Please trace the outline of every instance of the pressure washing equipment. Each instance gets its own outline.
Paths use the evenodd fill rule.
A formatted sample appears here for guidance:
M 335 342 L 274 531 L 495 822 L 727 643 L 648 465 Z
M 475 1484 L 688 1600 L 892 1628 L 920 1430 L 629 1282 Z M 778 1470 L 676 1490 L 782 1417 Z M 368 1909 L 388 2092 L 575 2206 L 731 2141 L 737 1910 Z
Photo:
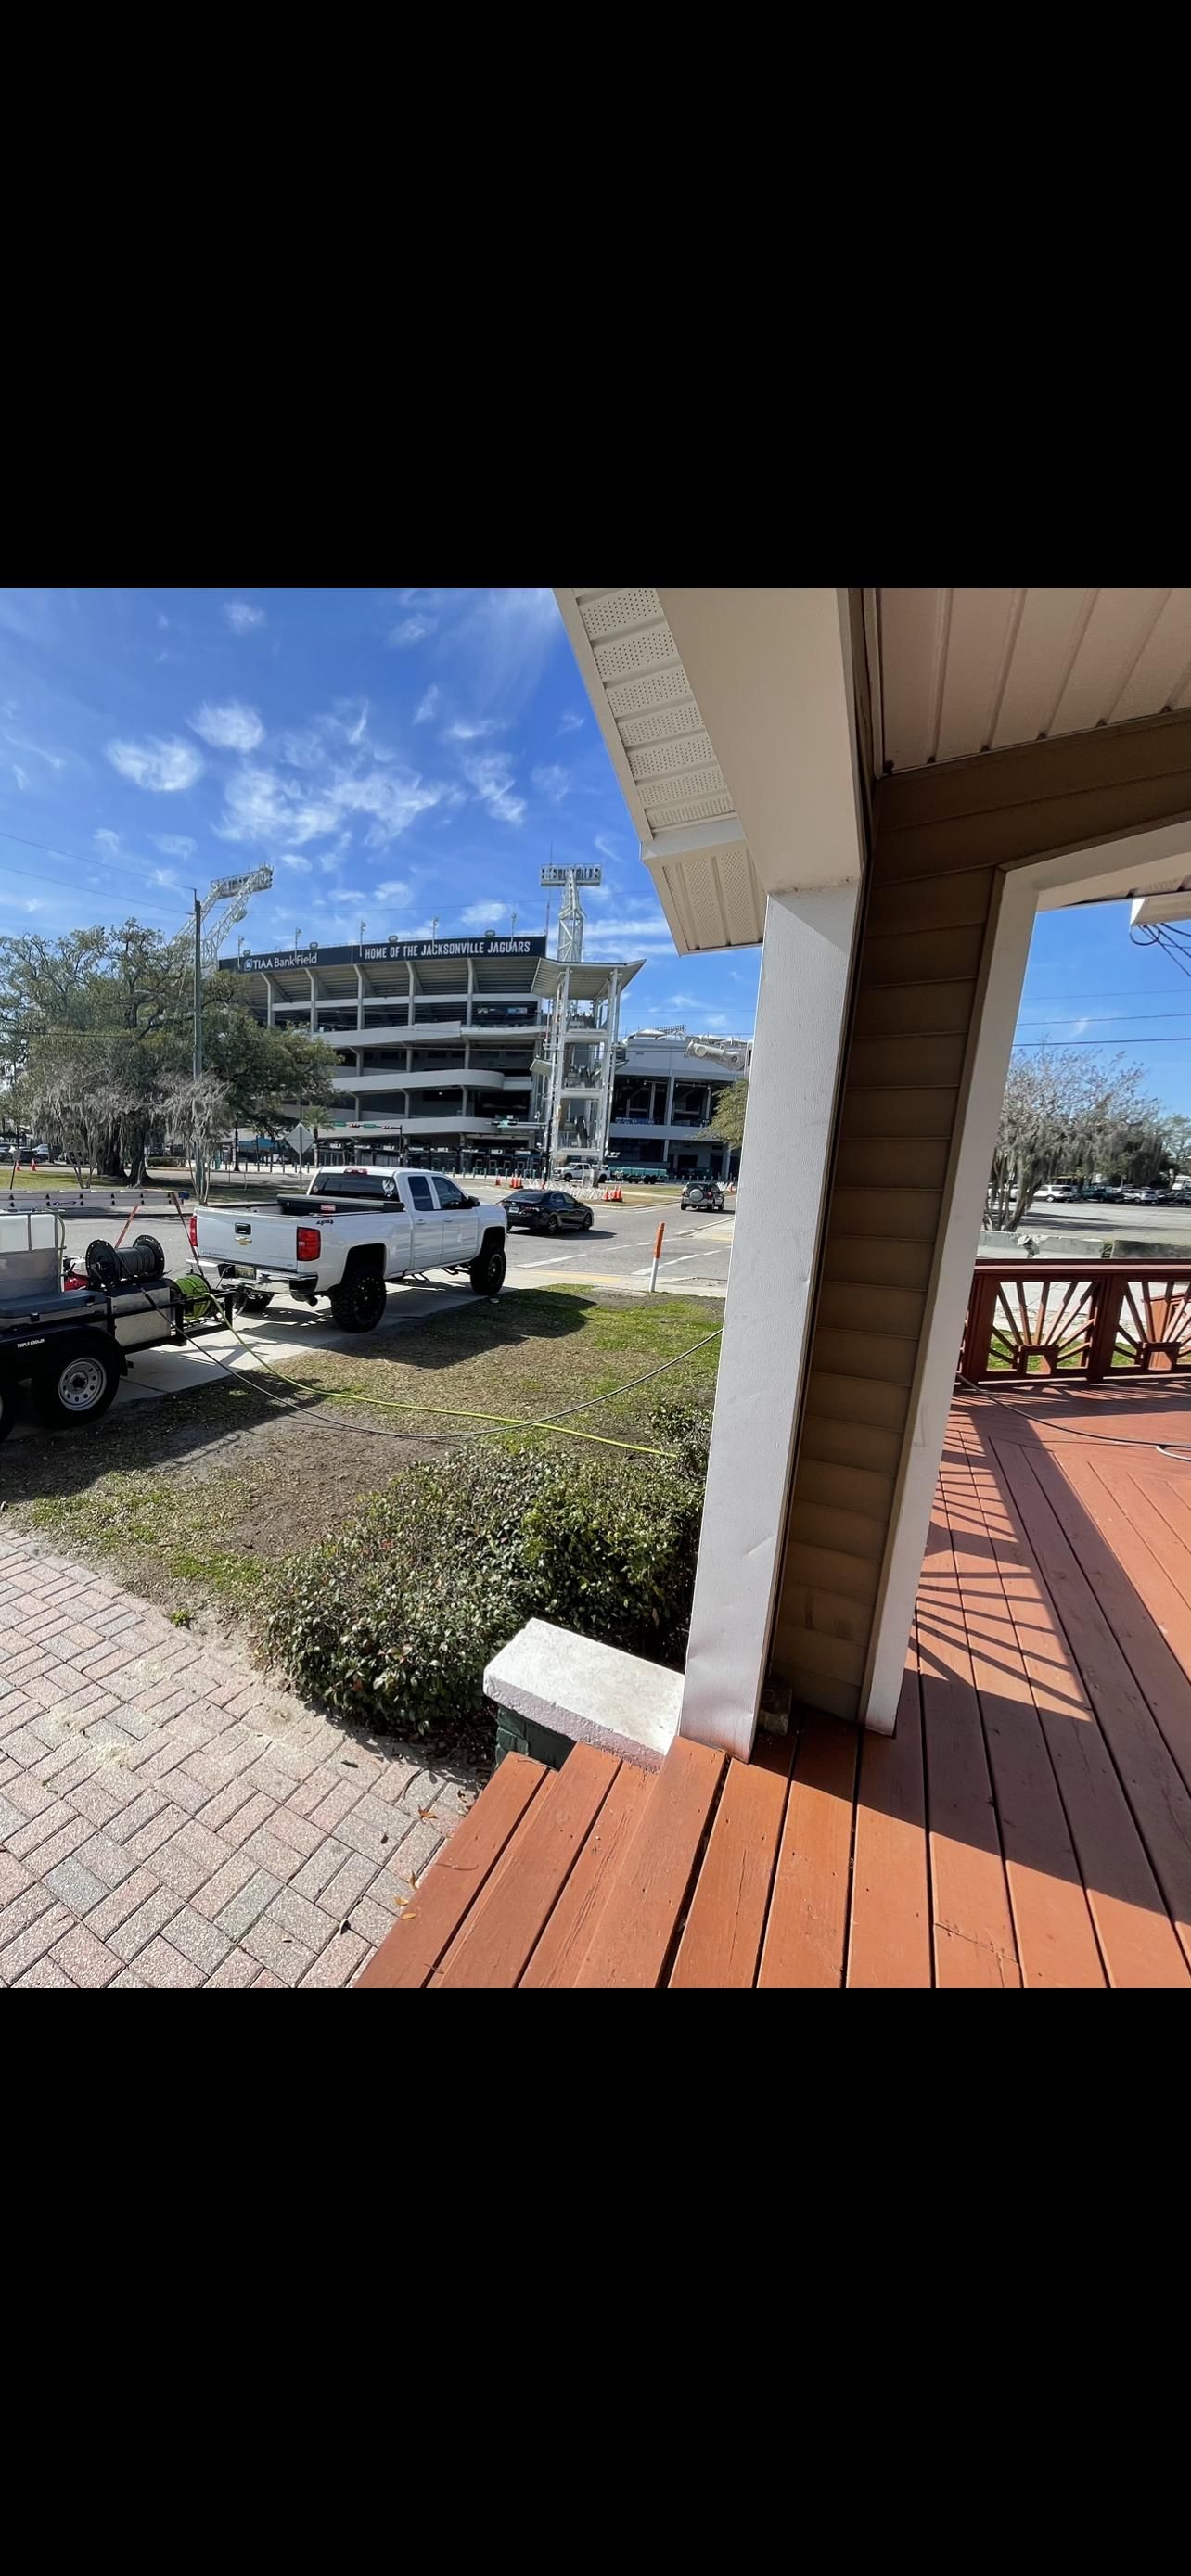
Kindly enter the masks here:
M 88 1245 L 84 1259 L 87 1281 L 91 1287 L 108 1291 L 123 1287 L 154 1282 L 162 1278 L 165 1270 L 165 1254 L 160 1242 L 152 1236 L 140 1235 L 125 1249 L 119 1249 L 103 1238 L 96 1238 Z

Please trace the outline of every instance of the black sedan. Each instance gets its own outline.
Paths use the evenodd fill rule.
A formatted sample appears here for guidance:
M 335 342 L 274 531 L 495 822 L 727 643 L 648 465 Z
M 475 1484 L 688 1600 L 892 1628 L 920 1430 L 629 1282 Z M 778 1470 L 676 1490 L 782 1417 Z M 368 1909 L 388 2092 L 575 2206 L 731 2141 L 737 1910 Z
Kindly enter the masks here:
M 564 1191 L 544 1189 L 525 1189 L 504 1198 L 503 1203 L 510 1231 L 519 1226 L 533 1233 L 557 1234 L 565 1230 L 590 1231 L 593 1223 L 592 1210 Z

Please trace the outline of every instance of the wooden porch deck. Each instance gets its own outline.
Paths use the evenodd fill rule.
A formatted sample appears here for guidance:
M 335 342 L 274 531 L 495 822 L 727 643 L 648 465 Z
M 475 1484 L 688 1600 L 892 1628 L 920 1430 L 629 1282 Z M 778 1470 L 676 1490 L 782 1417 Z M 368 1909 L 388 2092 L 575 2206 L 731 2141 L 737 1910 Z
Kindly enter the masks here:
M 762 1738 L 749 1766 L 679 1741 L 653 1776 L 579 1746 L 557 1774 L 512 1755 L 500 1768 L 360 1980 L 361 1986 L 556 1987 L 1187 1987 L 1191 1980 L 1191 1394 L 1150 1380 L 1072 1394 L 1050 1382 L 1001 1400 L 973 1395 L 953 1407 L 895 1737 L 883 1739 L 809 1713 L 785 1740 Z M 1158 1442 L 1186 1445 L 1186 1459 L 1163 1456 Z

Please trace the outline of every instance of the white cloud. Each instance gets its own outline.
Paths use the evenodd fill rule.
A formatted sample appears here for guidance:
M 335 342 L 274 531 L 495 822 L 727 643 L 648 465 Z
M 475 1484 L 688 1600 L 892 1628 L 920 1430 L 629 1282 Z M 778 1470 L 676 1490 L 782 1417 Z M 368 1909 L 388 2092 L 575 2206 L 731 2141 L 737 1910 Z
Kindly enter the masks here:
M 180 890 L 176 873 L 168 868 L 151 870 L 148 881 L 152 886 L 176 892 Z
M 670 1005 L 677 1008 L 696 1009 L 700 1007 L 697 997 L 687 993 L 673 993 L 668 998 Z
M 256 748 L 263 739 L 264 725 L 257 711 L 242 702 L 233 700 L 219 704 L 204 703 L 189 721 L 192 728 L 212 747 L 247 753 Z
M 599 920 L 592 928 L 592 938 L 599 945 L 594 952 L 605 956 L 675 956 L 674 945 L 664 914 L 659 912 Z
M 311 862 L 306 858 L 292 854 L 282 854 L 280 858 L 280 865 L 294 872 L 311 873 Z
M 193 839 L 184 835 L 163 834 L 154 836 L 154 844 L 165 856 L 180 859 L 187 859 L 193 857 L 197 846 Z
M 513 694 L 524 698 L 536 684 L 544 663 L 565 631 L 550 588 L 524 588 L 487 591 L 473 610 L 462 632 L 462 640 L 478 650 L 481 703 Z
M 23 791 L 27 789 L 29 784 L 28 774 L 17 763 L 12 763 L 12 773 L 19 788 Z
M 370 898 L 364 890 L 345 888 L 337 885 L 326 892 L 315 895 L 312 899 L 313 908 L 320 911 L 343 906 L 357 906 L 368 902 Z
M 191 745 L 179 740 L 151 737 L 143 743 L 115 739 L 105 746 L 107 757 L 120 774 L 145 790 L 156 793 L 176 792 L 192 786 L 202 774 L 204 765 L 200 755 Z
M 607 834 L 596 835 L 594 846 L 599 853 L 611 863 L 618 863 L 622 854 Z
M 111 861 L 117 859 L 122 851 L 122 841 L 119 833 L 108 827 L 100 827 L 94 832 L 93 837 L 96 844 Z
M 276 772 L 247 762 L 228 782 L 219 834 L 225 839 L 301 845 L 342 832 L 347 818 L 355 813 L 370 819 L 365 837 L 370 847 L 383 847 L 406 831 L 421 813 L 439 803 L 443 790 L 414 773 L 356 763 L 331 767 L 315 781 L 292 780 Z
M 513 775 L 510 763 L 504 755 L 490 755 L 464 763 L 464 774 L 477 797 L 495 817 L 511 824 L 521 824 L 526 812 L 525 800 L 513 793 Z
M 458 719 L 444 731 L 443 739 L 466 742 L 489 736 L 502 729 L 495 719 Z
M 266 614 L 263 609 L 241 601 L 224 603 L 224 614 L 233 632 L 238 635 L 244 635 L 264 625 L 266 621 Z
M 407 649 L 415 645 L 433 631 L 435 621 L 415 613 L 390 630 L 387 640 L 390 646 L 399 649 Z
M 373 891 L 373 900 L 400 907 L 409 901 L 412 890 L 411 886 L 406 880 L 390 879 L 376 886 Z
M 432 684 L 425 692 L 414 715 L 414 724 L 421 724 L 433 720 L 440 702 L 440 690 L 436 684 Z
M 576 731 L 583 727 L 585 720 L 584 716 L 576 711 L 568 710 L 562 715 L 558 729 L 559 735 L 563 736 Z
M 555 763 L 535 768 L 532 773 L 532 783 L 551 803 L 561 803 L 569 791 L 570 783 L 570 772 L 561 764 Z
M 480 929 L 504 919 L 513 908 L 506 898 L 495 897 L 476 902 L 465 908 L 461 915 L 462 924 L 468 928 Z

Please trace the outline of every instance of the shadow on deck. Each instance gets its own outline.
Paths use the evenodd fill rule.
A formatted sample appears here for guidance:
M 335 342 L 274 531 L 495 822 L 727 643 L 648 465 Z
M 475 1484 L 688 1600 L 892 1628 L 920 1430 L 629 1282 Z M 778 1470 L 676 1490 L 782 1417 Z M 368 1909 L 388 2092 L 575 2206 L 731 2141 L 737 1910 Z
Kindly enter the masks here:
M 760 1739 L 751 1765 L 679 1741 L 653 1776 L 580 1746 L 557 1774 L 514 1756 L 503 1764 L 359 1982 L 365 1986 L 808 1987 L 1163 1987 L 1191 1982 L 1191 1403 L 1184 1388 L 1148 1382 L 1070 1393 L 1049 1385 L 1000 1399 L 974 1394 L 953 1406 L 895 1735 L 881 1739 L 808 1712 L 785 1740 Z

